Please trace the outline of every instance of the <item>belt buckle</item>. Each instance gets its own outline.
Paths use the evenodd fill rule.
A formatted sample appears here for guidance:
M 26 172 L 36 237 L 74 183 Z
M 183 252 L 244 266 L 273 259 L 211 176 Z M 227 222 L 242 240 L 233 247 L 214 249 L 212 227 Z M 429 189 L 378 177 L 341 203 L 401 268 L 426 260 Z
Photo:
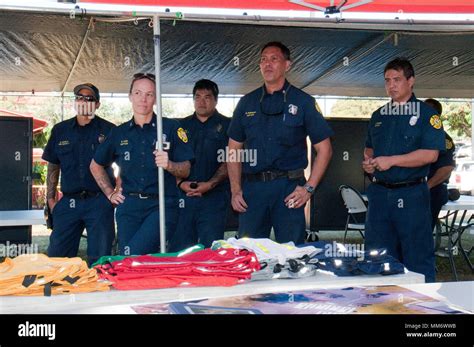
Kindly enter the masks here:
M 266 182 L 272 180 L 272 172 L 270 171 L 264 171 L 263 174 L 263 181 Z
M 140 192 L 138 195 L 140 199 L 148 199 L 148 197 L 146 196 L 142 196 L 142 195 Z

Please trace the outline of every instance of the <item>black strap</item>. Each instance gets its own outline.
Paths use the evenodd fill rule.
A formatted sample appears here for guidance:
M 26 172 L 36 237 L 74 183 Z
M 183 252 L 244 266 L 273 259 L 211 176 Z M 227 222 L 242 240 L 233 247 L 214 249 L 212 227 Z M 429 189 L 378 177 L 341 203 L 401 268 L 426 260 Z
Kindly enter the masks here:
M 68 198 L 83 199 L 85 199 L 91 197 L 97 197 L 100 193 L 101 192 L 85 191 L 79 191 L 81 192 L 69 193 L 63 193 L 64 196 Z
M 271 181 L 280 178 L 287 178 L 291 180 L 296 180 L 304 178 L 304 170 L 293 170 L 289 171 L 273 170 L 263 171 L 258 173 L 252 174 L 245 174 L 244 177 L 249 181 L 264 181 L 262 182 Z
M 49 296 L 47 297 L 51 296 L 51 283 L 46 283 L 44 286 L 44 296 Z
M 22 285 L 26 288 L 27 288 L 32 284 L 34 283 L 37 277 L 36 275 L 26 275 L 23 280 Z
M 413 180 L 393 183 L 381 181 L 374 178 L 373 177 L 372 182 L 378 185 L 380 185 L 386 188 L 392 189 L 408 187 L 420 184 L 426 182 L 426 178 L 421 178 Z
M 183 179 L 177 184 L 177 188 L 180 189 L 182 183 L 183 183 L 187 180 Z
M 68 275 L 69 276 L 67 276 L 62 279 L 66 281 L 70 284 L 74 284 L 80 277 L 81 276 L 77 276 L 73 278 Z

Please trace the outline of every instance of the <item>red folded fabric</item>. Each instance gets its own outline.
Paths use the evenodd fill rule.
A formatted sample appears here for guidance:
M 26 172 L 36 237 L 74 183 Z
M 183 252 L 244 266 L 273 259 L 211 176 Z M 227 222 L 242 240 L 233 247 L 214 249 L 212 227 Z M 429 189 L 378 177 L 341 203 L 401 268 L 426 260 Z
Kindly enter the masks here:
M 231 286 L 250 278 L 252 273 L 260 269 L 260 265 L 256 256 L 253 252 L 228 248 L 216 250 L 206 249 L 179 257 L 156 257 L 148 255 L 124 259 L 107 264 L 99 265 L 95 267 L 101 278 L 111 281 L 114 288 L 124 290 L 167 288 L 182 286 Z

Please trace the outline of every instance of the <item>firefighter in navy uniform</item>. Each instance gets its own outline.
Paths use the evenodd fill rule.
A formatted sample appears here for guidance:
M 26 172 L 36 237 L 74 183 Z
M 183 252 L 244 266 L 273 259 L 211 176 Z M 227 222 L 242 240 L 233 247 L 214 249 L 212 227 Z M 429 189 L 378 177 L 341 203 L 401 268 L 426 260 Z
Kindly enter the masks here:
M 210 247 L 213 241 L 223 239 L 227 213 L 230 202 L 230 192 L 227 173 L 227 165 L 225 161 L 225 151 L 228 141 L 227 131 L 230 123 L 230 118 L 225 117 L 216 110 L 219 90 L 217 84 L 212 81 L 204 79 L 196 82 L 193 91 L 194 106 L 195 110 L 194 114 L 181 120 L 180 124 L 185 130 L 194 150 L 195 160 L 192 166 L 190 176 L 186 179 L 177 181 L 180 189 L 180 199 L 177 231 L 171 244 L 171 251 L 178 251 L 193 245 L 199 242 L 206 247 Z
M 445 134 L 445 140 L 446 150 L 439 153 L 438 160 L 430 166 L 427 183 L 430 190 L 430 197 L 432 220 L 431 225 L 433 230 L 434 229 L 442 206 L 448 202 L 448 185 L 450 176 L 456 165 L 454 158 L 455 146 L 453 140 L 446 131 Z M 429 98 L 424 101 L 433 108 L 441 117 L 442 111 L 442 105 L 438 100 Z
M 100 107 L 100 96 L 99 91 L 93 84 L 88 83 L 79 85 L 74 88 L 76 117 L 60 122 L 53 127 L 50 138 L 44 151 L 42 158 L 48 162 L 47 187 L 47 203 L 52 212 L 54 224 L 48 249 L 48 257 L 76 257 L 78 250 L 81 236 L 85 228 L 87 232 L 87 255 L 89 264 L 94 263 L 99 257 L 111 254 L 111 248 L 115 235 L 113 206 L 102 192 L 89 171 L 89 165 L 96 151 L 115 125 L 95 115 L 95 111 Z M 58 202 L 56 199 L 56 189 L 59 177 L 61 173 L 61 189 L 63 196 Z M 112 184 L 115 185 L 112 167 L 108 166 L 104 169 Z
M 234 210 L 239 211 L 239 235 L 257 238 L 266 238 L 270 236 L 270 228 L 273 226 L 277 242 L 287 242 L 292 241 L 298 244 L 304 241 L 305 227 L 304 207 L 322 178 L 332 155 L 330 137 L 333 133 L 321 114 L 314 98 L 291 84 L 286 80 L 285 76 L 291 65 L 289 48 L 279 42 L 269 42 L 262 48 L 260 56 L 260 68 L 264 81 L 264 85 L 243 97 L 236 107 L 229 129 L 229 159 L 233 153 L 243 153 L 237 160 L 229 160 L 227 164 L 232 196 L 231 201 Z M 306 137 L 309 136 L 317 155 L 311 169 L 310 177 L 305 181 L 304 170 L 308 166 Z
M 426 282 L 433 282 L 435 278 L 435 264 L 431 224 L 430 195 L 426 180 L 430 164 L 437 160 L 439 152 L 445 149 L 444 134 L 440 117 L 431 107 L 417 99 L 413 93 L 413 87 L 415 80 L 413 67 L 409 61 L 403 58 L 397 58 L 388 63 L 384 70 L 385 86 L 387 94 L 391 97 L 391 101 L 373 113 L 370 121 L 362 166 L 366 172 L 373 175 L 372 184 L 367 188 L 368 204 L 365 237 L 365 246 L 368 250 L 376 248 L 386 248 L 388 253 L 401 261 L 409 270 L 424 274 Z
M 133 118 L 114 129 L 95 155 L 90 166 L 91 171 L 99 186 L 112 204 L 117 205 L 116 215 L 119 250 L 121 255 L 139 255 L 159 252 L 160 248 L 158 172 L 157 167 L 162 167 L 165 171 L 165 202 L 166 234 L 167 240 L 172 239 L 177 221 L 178 205 L 176 182 L 176 177 L 183 179 L 189 175 L 191 163 L 194 157 L 185 132 L 174 119 L 163 118 L 163 151 L 156 150 L 157 128 L 157 115 L 152 111 L 156 100 L 155 89 L 155 76 L 151 74 L 141 74 L 135 74 L 130 87 L 129 98 L 132 104 Z M 114 162 L 119 166 L 122 185 L 120 189 L 114 189 L 105 172 L 104 168 Z

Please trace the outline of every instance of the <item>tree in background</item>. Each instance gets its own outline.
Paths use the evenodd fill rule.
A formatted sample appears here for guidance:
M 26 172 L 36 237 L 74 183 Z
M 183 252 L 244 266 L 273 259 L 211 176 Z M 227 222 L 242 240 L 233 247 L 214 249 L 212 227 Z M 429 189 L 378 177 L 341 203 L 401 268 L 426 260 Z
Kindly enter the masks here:
M 451 136 L 462 139 L 471 138 L 472 114 L 472 108 L 469 102 L 456 103 L 452 102 L 442 102 L 443 108 L 443 112 L 442 117 L 443 123 Z
M 456 139 L 471 139 L 472 112 L 470 101 L 454 102 L 450 102 L 442 101 L 443 110 L 442 119 L 445 127 L 452 137 Z M 331 109 L 330 114 L 325 116 L 334 117 L 352 117 L 359 118 L 370 117 L 375 110 L 382 106 L 387 102 L 386 99 L 374 100 L 350 99 L 341 99 L 336 102 Z
M 382 106 L 387 102 L 386 99 L 382 100 L 373 100 L 351 99 L 341 99 L 336 102 L 332 107 L 329 115 L 324 115 L 331 117 L 345 117 L 364 118 L 368 117 L 370 118 L 373 112 Z
M 49 122 L 48 130 L 61 120 L 61 114 L 65 120 L 74 116 L 73 105 L 73 97 L 64 97 L 64 104 L 62 108 L 61 98 L 57 96 L 46 97 L 42 96 L 2 96 L 0 100 L 0 108 L 31 114 Z M 455 139 L 471 139 L 471 133 L 472 115 L 471 104 L 468 100 L 459 102 L 442 101 L 444 111 L 442 117 L 445 127 Z M 387 99 L 340 99 L 335 102 L 331 109 L 331 113 L 324 116 L 333 117 L 346 117 L 367 118 L 371 116 L 373 112 L 387 102 Z M 101 106 L 97 112 L 98 115 L 118 125 L 131 119 L 132 115 L 131 106 L 127 98 L 105 98 L 101 99 Z M 162 104 L 163 116 L 171 118 L 182 118 L 193 113 L 193 105 L 192 98 L 164 98 Z M 229 100 L 221 99 L 218 107 L 221 112 L 230 116 L 235 106 L 236 100 Z M 35 139 L 35 147 L 43 148 L 50 133 L 47 132 Z

